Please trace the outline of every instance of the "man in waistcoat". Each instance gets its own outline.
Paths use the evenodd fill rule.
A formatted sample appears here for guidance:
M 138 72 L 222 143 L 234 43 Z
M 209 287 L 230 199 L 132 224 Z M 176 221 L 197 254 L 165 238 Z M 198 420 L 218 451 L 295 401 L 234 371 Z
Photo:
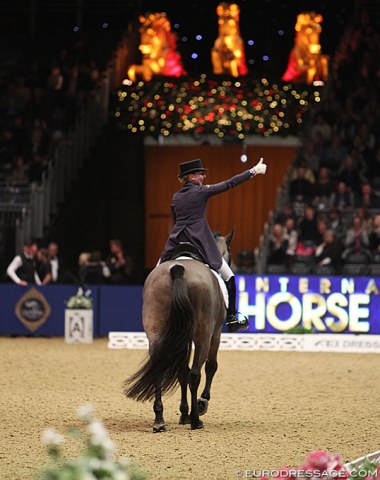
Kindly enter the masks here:
M 41 281 L 37 273 L 36 262 L 36 256 L 39 249 L 35 241 L 25 241 L 24 243 L 22 252 L 16 255 L 6 270 L 8 277 L 15 283 L 22 286 L 33 284 L 41 285 Z

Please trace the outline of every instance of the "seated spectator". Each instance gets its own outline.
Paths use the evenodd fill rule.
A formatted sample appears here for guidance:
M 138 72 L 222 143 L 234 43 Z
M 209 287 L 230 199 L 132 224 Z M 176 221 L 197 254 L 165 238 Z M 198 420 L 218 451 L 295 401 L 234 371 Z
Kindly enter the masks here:
M 356 210 L 355 215 L 357 215 L 361 219 L 363 227 L 367 232 L 369 235 L 373 230 L 373 218 L 368 208 L 364 207 L 358 207 Z
M 324 234 L 322 242 L 318 244 L 315 250 L 314 255 L 318 266 L 324 266 L 328 265 L 332 267 L 336 273 L 340 272 L 342 260 L 343 245 L 331 229 L 327 229 Z
M 329 228 L 332 229 L 337 239 L 342 240 L 343 236 L 344 236 L 346 231 L 345 224 L 343 221 L 342 215 L 340 210 L 336 207 L 332 207 L 328 215 Z
M 335 188 L 335 183 L 331 178 L 329 169 L 325 167 L 321 167 L 318 173 L 316 183 L 315 181 L 313 192 L 313 206 L 319 210 L 324 210 L 328 208 L 329 202 L 330 197 L 333 192 Z
M 280 212 L 275 215 L 275 220 L 274 218 L 275 223 L 279 223 L 283 225 L 285 225 L 286 221 L 290 218 L 294 220 L 296 223 L 297 217 L 297 215 L 295 214 L 293 206 L 290 204 L 285 204 Z
M 342 211 L 355 208 L 354 207 L 355 202 L 353 193 L 348 189 L 346 184 L 342 181 L 338 181 L 335 191 L 331 194 L 329 202 L 330 209 L 335 207 L 339 210 Z
M 321 157 L 321 152 L 317 145 L 310 139 L 306 139 L 302 152 L 302 155 L 306 162 L 308 166 L 312 171 L 314 175 L 314 182 L 315 180 L 315 176 L 318 171 L 320 167 Z
M 298 199 L 305 200 L 303 201 L 308 201 L 312 196 L 313 187 L 313 183 L 309 180 L 305 178 L 306 170 L 302 165 L 297 168 L 297 173 L 296 178 L 290 181 L 289 186 L 289 197 L 292 202 Z
M 294 166 L 291 170 L 289 176 L 289 180 L 291 181 L 297 178 L 298 176 L 298 168 L 302 167 L 305 169 L 305 173 L 304 177 L 312 183 L 316 182 L 315 181 L 315 176 L 313 171 L 308 165 L 306 159 L 301 156 L 295 160 Z
M 380 254 L 380 215 L 376 215 L 373 220 L 373 230 L 370 234 L 369 237 L 369 246 L 371 253 L 376 254 Z
M 332 129 L 326 120 L 324 115 L 320 112 L 317 112 L 313 120 L 312 125 L 310 129 L 310 137 L 314 142 L 318 138 L 318 134 L 322 136 L 324 142 L 329 142 L 331 138 L 332 133 Z
M 325 217 L 324 216 L 322 217 L 318 217 L 317 220 L 317 227 L 319 239 L 318 245 L 323 239 L 325 234 L 328 229 L 328 223 Z
M 129 282 L 131 278 L 132 266 L 132 262 L 130 257 L 126 255 L 121 241 L 117 239 L 114 239 L 109 242 L 110 253 L 106 258 L 106 264 L 110 271 L 110 275 L 108 278 L 108 282 L 111 284 L 125 284 Z
M 52 282 L 52 272 L 47 249 L 40 248 L 37 253 L 37 273 L 40 279 L 42 285 L 45 285 Z
M 293 218 L 288 218 L 285 223 L 285 231 L 284 236 L 288 242 L 288 247 L 286 251 L 287 259 L 287 264 L 289 268 L 292 263 L 293 258 L 295 254 L 298 242 L 298 231 L 296 227 L 296 224 Z
M 356 215 L 353 219 L 351 228 L 347 232 L 345 237 L 344 244 L 345 249 L 342 255 L 342 258 L 345 259 L 352 253 L 362 253 L 366 255 L 368 259 L 370 258 L 369 245 L 369 236 L 367 231 L 363 226 L 362 219 Z
M 339 134 L 334 132 L 330 142 L 326 145 L 323 157 L 320 165 L 329 169 L 331 175 L 334 179 L 338 176 L 341 165 L 348 152 L 347 146 L 343 143 Z
M 43 177 L 43 173 L 47 170 L 47 166 L 46 157 L 44 157 L 38 153 L 34 153 L 28 169 L 28 175 L 30 183 L 41 183 Z
M 283 227 L 281 224 L 273 224 L 272 230 L 269 242 L 269 252 L 267 262 L 268 265 L 282 265 L 286 266 L 288 258 L 287 253 L 288 245 L 288 241 L 285 237 Z
M 366 177 L 367 181 L 371 186 L 376 197 L 379 198 L 380 196 L 380 145 L 376 150 L 374 154 L 373 158 L 369 164 L 366 171 Z
M 370 184 L 368 183 L 364 183 L 361 187 L 361 191 L 356 200 L 356 206 L 359 207 L 365 207 L 370 210 L 380 208 L 380 200 L 374 193 Z
M 305 215 L 303 219 L 299 222 L 299 234 L 298 241 L 304 243 L 302 244 L 316 245 L 320 242 L 321 238 L 318 229 L 318 224 L 315 210 L 312 206 L 307 206 L 305 211 Z
M 360 174 L 358 169 L 354 162 L 354 160 L 351 154 L 348 154 L 343 161 L 342 165 L 338 173 L 337 180 L 339 182 L 344 182 L 350 190 L 354 195 L 360 192 L 361 183 Z
M 14 165 L 9 178 L 8 181 L 10 185 L 16 187 L 20 187 L 29 185 L 29 169 L 24 157 L 18 155 L 14 161 Z

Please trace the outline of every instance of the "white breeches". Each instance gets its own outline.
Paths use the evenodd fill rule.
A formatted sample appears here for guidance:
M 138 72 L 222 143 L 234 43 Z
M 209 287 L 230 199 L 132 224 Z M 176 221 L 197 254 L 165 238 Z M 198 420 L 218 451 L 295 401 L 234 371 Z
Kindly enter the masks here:
M 228 281 L 234 274 L 233 272 L 223 257 L 222 259 L 222 265 L 220 269 L 219 268 L 219 272 L 222 277 L 224 281 Z

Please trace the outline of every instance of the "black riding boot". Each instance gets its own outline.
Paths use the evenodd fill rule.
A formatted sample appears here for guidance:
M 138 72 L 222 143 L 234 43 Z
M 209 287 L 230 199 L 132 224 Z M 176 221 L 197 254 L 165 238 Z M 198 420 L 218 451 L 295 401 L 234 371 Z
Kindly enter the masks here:
M 234 332 L 238 330 L 244 330 L 248 329 L 249 325 L 248 319 L 244 316 L 240 321 L 236 316 L 236 291 L 235 278 L 233 275 L 229 280 L 225 282 L 227 288 L 229 304 L 227 311 L 227 320 L 226 324 L 230 333 Z

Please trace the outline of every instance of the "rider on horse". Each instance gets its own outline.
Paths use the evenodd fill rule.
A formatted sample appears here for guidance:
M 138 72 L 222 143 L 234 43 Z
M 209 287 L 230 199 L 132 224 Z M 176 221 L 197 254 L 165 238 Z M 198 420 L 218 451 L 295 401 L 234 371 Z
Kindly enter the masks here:
M 228 293 L 227 326 L 229 331 L 245 330 L 249 327 L 248 318 L 238 319 L 236 315 L 236 289 L 234 273 L 221 255 L 217 246 L 212 232 L 206 220 L 206 212 L 208 199 L 213 196 L 219 194 L 239 185 L 257 175 L 266 173 L 267 167 L 262 158 L 257 165 L 225 181 L 210 185 L 203 185 L 207 169 L 203 167 L 201 159 L 197 159 L 179 164 L 180 170 L 178 177 L 183 186 L 179 191 L 174 194 L 171 205 L 174 225 L 167 241 L 160 259 L 160 263 L 170 260 L 176 246 L 181 242 L 189 242 L 197 248 L 204 261 L 213 269 L 219 272 L 226 284 Z

